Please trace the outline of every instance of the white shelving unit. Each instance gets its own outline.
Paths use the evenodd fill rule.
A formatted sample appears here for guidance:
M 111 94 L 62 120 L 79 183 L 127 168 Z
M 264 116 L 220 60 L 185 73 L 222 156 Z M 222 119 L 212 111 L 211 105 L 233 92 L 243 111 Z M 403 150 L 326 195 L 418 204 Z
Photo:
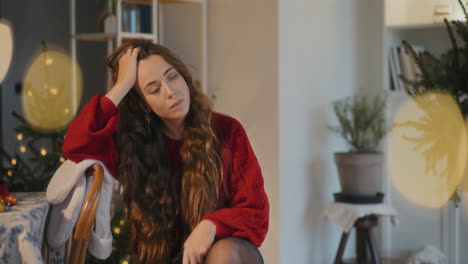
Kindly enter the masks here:
M 107 43 L 107 54 L 109 54 L 126 39 L 137 38 L 144 38 L 160 44 L 165 45 L 163 38 L 164 28 L 164 8 L 167 6 L 182 6 L 186 4 L 198 5 L 200 13 L 199 16 L 200 20 L 198 24 L 201 28 L 199 29 L 201 36 L 198 45 L 193 45 L 193 43 L 182 43 L 176 46 L 187 54 L 198 54 L 201 58 L 200 62 L 194 65 L 198 70 L 202 88 L 205 93 L 207 92 L 207 83 L 208 73 L 207 64 L 208 60 L 207 55 L 207 0 L 116 0 L 115 12 L 117 23 L 116 33 L 107 33 L 99 32 L 85 33 L 76 31 L 76 0 L 70 0 L 70 9 L 71 57 L 75 62 L 77 57 L 77 41 L 98 41 Z M 151 33 L 125 32 L 122 31 L 122 4 L 132 4 L 147 5 L 151 6 Z M 200 50 L 193 50 L 191 46 L 200 46 Z M 110 9 L 112 0 L 107 0 Z M 183 18 L 178 17 L 181 23 L 184 23 Z M 75 82 L 75 76 L 72 76 L 73 85 Z M 181 56 L 181 60 L 185 61 L 185 57 Z M 192 26 L 183 24 L 183 27 Z M 77 106 L 73 106 L 76 112 Z M 72 69 L 73 74 L 76 69 Z M 74 86 L 72 91 L 76 91 Z
M 416 250 L 410 246 L 422 247 L 427 244 L 432 244 L 441 249 L 448 258 L 448 263 L 455 264 L 466 263 L 460 261 L 459 240 L 459 211 L 453 207 L 453 203 L 449 202 L 443 208 L 437 209 L 423 208 L 407 200 L 393 187 L 391 176 L 387 168 L 383 185 L 386 196 L 386 201 L 392 203 L 400 213 L 400 225 L 399 229 L 393 229 L 389 223 L 384 223 L 382 230 L 382 251 L 395 257 L 402 257 L 408 253 L 405 249 Z M 448 5 L 451 15 L 448 15 L 448 19 L 460 19 L 460 10 L 457 10 L 458 4 L 456 0 L 385 0 L 384 12 L 385 16 L 384 24 L 383 59 L 384 64 L 383 71 L 383 86 L 389 93 L 389 118 L 393 117 L 401 103 L 410 98 L 404 91 L 390 91 L 390 81 L 388 53 L 391 47 L 400 44 L 403 39 L 414 45 L 421 46 L 438 56 L 450 47 L 450 43 L 444 22 L 440 22 L 440 17 L 434 20 L 434 13 L 437 7 Z M 428 232 L 418 232 L 423 229 L 428 229 Z

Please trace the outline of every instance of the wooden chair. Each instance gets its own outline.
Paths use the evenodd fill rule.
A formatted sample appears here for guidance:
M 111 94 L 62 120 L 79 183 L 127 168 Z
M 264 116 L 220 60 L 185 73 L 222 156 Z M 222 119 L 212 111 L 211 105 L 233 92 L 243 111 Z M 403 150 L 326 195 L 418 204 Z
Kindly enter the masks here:
M 85 260 L 88 243 L 92 227 L 93 227 L 96 214 L 100 199 L 102 185 L 104 177 L 104 172 L 102 167 L 99 163 L 95 163 L 86 170 L 86 177 L 94 176 L 94 180 L 92 185 L 83 205 L 72 236 L 65 244 L 65 257 L 64 262 L 74 264 L 83 264 Z M 46 237 L 46 232 L 45 230 L 42 252 L 45 264 L 49 262 L 49 248 Z

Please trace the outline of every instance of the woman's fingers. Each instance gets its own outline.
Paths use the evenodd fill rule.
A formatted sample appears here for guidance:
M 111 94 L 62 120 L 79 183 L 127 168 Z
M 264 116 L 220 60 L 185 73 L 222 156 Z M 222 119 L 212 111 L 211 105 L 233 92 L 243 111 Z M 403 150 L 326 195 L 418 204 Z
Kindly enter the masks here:
M 137 56 L 140 49 L 139 47 L 134 48 L 132 47 L 131 47 L 127 49 L 125 53 L 130 56 Z
M 183 259 L 182 264 L 189 264 L 189 260 L 187 252 L 184 250 L 183 255 Z
M 183 257 L 183 264 L 202 264 L 203 262 L 204 256 L 203 252 L 197 252 L 197 251 L 193 249 L 189 249 L 185 248 L 184 250 Z
M 190 264 L 202 264 L 197 261 L 197 257 L 195 255 L 191 255 L 193 256 L 190 256 Z
M 197 255 L 196 258 L 198 264 L 202 264 L 203 262 L 204 256 L 202 255 Z

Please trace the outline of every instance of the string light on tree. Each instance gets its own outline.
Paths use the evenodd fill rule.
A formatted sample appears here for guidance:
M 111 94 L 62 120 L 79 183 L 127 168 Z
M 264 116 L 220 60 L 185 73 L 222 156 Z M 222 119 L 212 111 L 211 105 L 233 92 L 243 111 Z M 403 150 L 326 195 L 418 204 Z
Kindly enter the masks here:
M 46 61 L 46 65 L 51 65 L 53 63 L 53 59 L 49 57 L 47 57 Z
M 22 145 L 19 147 L 20 151 L 21 152 L 23 153 L 26 152 L 26 147 Z
M 11 161 L 11 163 L 14 167 L 17 163 L 17 160 L 13 158 Z
M 58 90 L 55 88 L 51 88 L 49 91 L 51 95 L 55 95 L 54 96 L 58 94 Z
M 47 152 L 45 148 L 41 148 L 40 150 L 40 154 L 43 156 L 47 155 Z
M 23 137 L 22 133 L 19 133 L 17 136 L 17 140 L 20 141 L 24 138 Z

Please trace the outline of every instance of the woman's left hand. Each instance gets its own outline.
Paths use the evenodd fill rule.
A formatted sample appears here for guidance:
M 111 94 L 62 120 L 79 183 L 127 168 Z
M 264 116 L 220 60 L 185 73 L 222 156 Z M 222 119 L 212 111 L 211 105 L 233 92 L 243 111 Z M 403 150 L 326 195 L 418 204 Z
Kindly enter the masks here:
M 183 259 L 183 264 L 202 264 L 205 256 L 213 244 L 216 232 L 216 225 L 212 222 L 208 220 L 203 220 L 198 224 L 187 239 L 184 244 Z

